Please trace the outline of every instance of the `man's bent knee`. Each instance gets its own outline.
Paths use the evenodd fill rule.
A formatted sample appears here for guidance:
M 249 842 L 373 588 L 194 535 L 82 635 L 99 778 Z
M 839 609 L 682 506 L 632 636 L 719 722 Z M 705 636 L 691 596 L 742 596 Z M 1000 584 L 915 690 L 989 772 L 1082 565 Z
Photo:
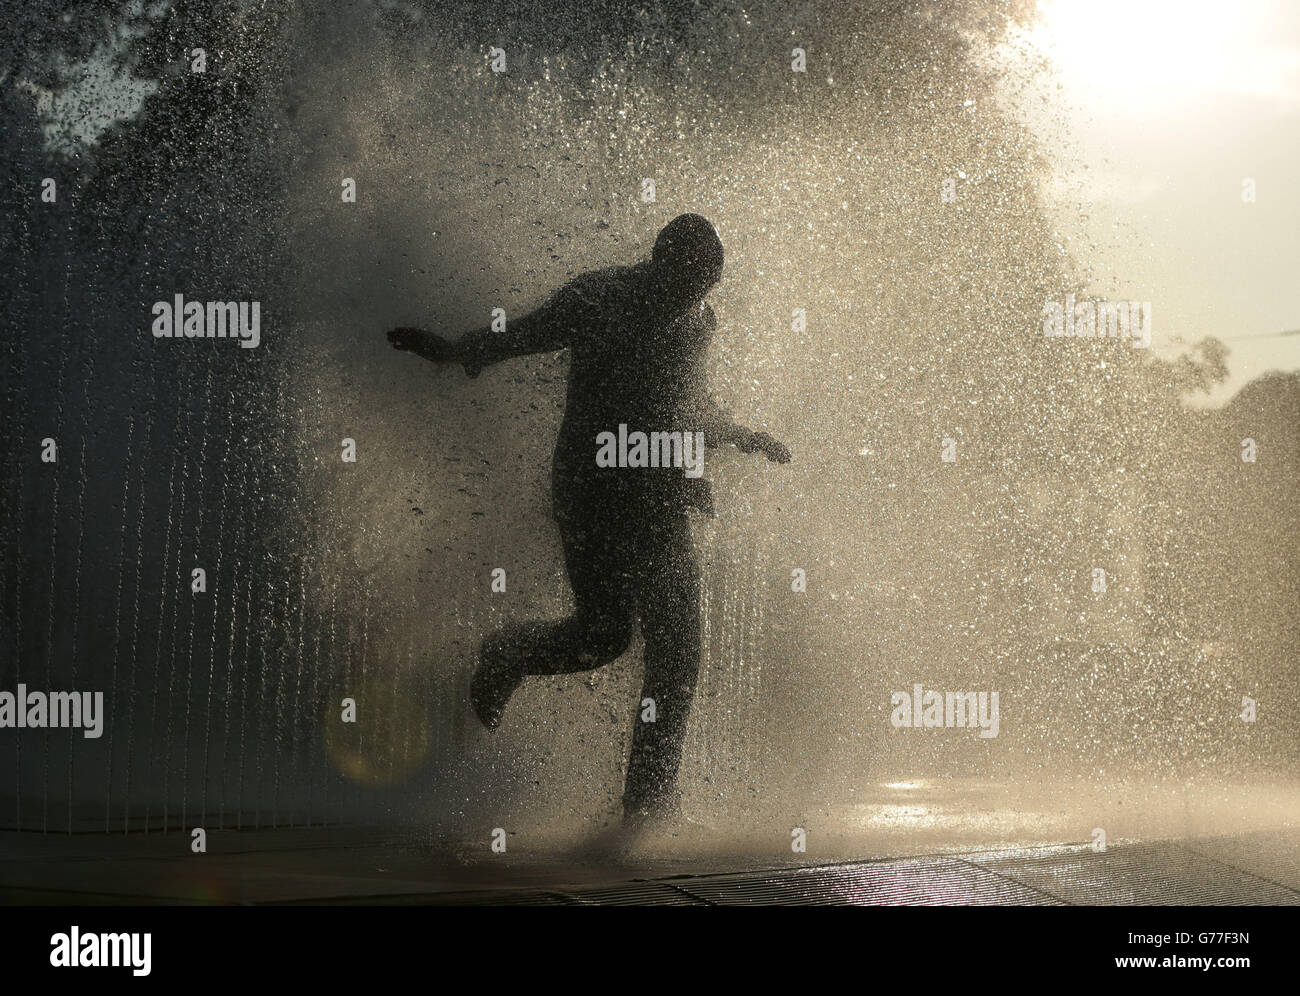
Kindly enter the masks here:
M 582 631 L 577 656 L 581 662 L 593 668 L 606 665 L 621 656 L 627 649 L 631 641 L 631 624 L 602 623 L 585 626 Z

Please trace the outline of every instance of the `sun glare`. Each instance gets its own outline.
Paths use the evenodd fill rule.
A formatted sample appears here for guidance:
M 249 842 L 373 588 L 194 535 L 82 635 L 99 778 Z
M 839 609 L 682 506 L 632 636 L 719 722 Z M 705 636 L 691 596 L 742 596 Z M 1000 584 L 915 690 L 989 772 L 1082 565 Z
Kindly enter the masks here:
M 1028 34 L 1031 44 L 1054 63 L 1071 95 L 1099 110 L 1145 113 L 1186 108 L 1215 95 L 1233 94 L 1296 100 L 1300 93 L 1300 49 L 1280 44 L 1272 33 L 1284 13 L 1274 0 L 1261 0 L 1230 6 L 1208 0 L 1040 0 L 1040 20 Z

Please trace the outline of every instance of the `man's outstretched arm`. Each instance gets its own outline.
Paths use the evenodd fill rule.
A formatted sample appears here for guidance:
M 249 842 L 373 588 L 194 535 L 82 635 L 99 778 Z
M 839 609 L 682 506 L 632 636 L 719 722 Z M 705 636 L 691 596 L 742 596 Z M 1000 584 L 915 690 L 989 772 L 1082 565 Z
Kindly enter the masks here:
M 454 342 L 449 342 L 438 334 L 415 328 L 397 328 L 388 333 L 389 340 L 396 349 L 408 351 L 434 362 L 460 362 L 471 377 L 476 376 L 486 366 L 508 358 L 534 353 L 553 352 L 568 347 L 583 321 L 583 301 L 567 287 L 557 292 L 547 303 L 523 317 L 507 321 L 504 330 L 498 333 L 486 326 L 473 330 Z
M 700 426 L 705 435 L 705 445 L 712 448 L 730 444 L 747 453 L 758 451 L 763 453 L 769 460 L 780 463 L 788 463 L 793 458 L 790 449 L 766 432 L 753 430 L 736 423 L 728 412 L 718 406 L 712 397 L 707 397 L 702 406 Z
M 745 452 L 761 451 L 771 461 L 787 464 L 792 458 L 788 448 L 766 432 L 758 432 L 737 424 L 729 412 L 719 406 L 706 387 L 706 373 L 701 359 L 697 359 L 688 375 L 696 402 L 696 429 L 704 433 L 706 447 L 715 448 L 730 444 Z M 706 342 L 716 333 L 717 320 L 712 308 L 706 304 L 702 310 L 700 335 Z

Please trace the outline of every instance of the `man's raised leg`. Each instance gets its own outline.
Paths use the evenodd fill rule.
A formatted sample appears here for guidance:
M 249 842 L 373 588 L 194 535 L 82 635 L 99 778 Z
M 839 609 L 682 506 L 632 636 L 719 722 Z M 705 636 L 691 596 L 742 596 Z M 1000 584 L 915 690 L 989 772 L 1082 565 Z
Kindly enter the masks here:
M 536 621 L 508 626 L 484 639 L 480 652 L 480 661 L 471 682 L 471 704 L 482 723 L 491 730 L 498 726 L 510 697 L 527 674 L 549 675 L 580 672 L 604 666 L 620 656 L 630 643 L 635 609 L 635 592 L 628 563 L 632 543 L 614 533 L 589 526 L 583 529 L 561 529 L 566 565 L 577 609 L 573 615 L 561 621 Z

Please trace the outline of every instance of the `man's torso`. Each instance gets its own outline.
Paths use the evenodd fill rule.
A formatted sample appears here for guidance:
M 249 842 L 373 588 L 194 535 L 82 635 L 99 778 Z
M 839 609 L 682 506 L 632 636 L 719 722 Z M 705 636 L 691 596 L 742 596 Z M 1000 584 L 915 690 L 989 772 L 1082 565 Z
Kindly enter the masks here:
M 610 503 L 620 507 L 651 509 L 660 505 L 679 506 L 683 498 L 705 484 L 685 478 L 682 468 L 597 467 L 597 435 L 607 432 L 618 435 L 622 425 L 631 433 L 695 432 L 703 428 L 697 419 L 705 393 L 703 348 L 708 335 L 697 330 L 678 328 L 655 317 L 646 263 L 628 267 L 615 267 L 580 276 L 563 289 L 579 306 L 580 320 L 571 341 L 566 410 L 555 452 L 553 488 L 557 514 Z M 704 322 L 707 313 L 703 307 L 678 321 Z

